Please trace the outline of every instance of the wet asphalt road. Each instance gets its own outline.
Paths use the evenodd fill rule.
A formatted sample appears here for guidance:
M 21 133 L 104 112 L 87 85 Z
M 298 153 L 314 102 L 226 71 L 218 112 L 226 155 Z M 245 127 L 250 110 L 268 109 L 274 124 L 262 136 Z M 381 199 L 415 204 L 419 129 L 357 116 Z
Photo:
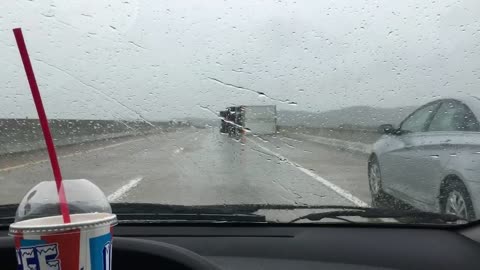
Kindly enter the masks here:
M 117 202 L 141 202 L 190 205 L 261 203 L 290 204 L 353 205 L 359 202 L 366 204 L 370 203 L 366 173 L 366 155 L 352 153 L 315 143 L 288 138 L 284 135 L 258 137 L 248 136 L 242 143 L 219 133 L 217 129 L 201 129 L 188 128 L 175 131 L 143 137 L 131 137 L 109 142 L 101 142 L 59 149 L 60 161 L 64 178 L 69 179 L 87 178 L 97 184 L 103 191 Z M 50 165 L 45 159 L 46 153 L 38 153 L 33 155 L 0 160 L 0 181 L 2 185 L 0 192 L 0 204 L 18 203 L 26 192 L 38 182 L 53 179 Z M 333 189 L 321 181 L 326 181 L 339 189 Z

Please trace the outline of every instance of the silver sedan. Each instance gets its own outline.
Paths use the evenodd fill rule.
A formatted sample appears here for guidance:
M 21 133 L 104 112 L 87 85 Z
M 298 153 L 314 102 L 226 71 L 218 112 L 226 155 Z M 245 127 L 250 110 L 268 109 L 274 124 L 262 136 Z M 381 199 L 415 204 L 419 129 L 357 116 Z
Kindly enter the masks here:
M 374 144 L 368 164 L 369 183 L 373 207 L 393 207 L 395 202 L 403 202 L 420 210 L 453 214 L 473 221 L 480 213 L 480 125 L 478 120 L 480 116 L 480 99 L 473 97 L 460 99 L 444 99 L 431 102 L 419 108 L 407 117 L 398 128 L 388 124 L 380 126 L 379 131 L 385 134 Z

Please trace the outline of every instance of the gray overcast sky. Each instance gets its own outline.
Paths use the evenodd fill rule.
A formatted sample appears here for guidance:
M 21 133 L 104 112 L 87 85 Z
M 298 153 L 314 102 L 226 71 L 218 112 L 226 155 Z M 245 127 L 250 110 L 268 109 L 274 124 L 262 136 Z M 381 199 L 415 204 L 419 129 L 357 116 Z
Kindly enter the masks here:
M 345 0 L 278 1 L 214 0 L 197 1 L 85 0 L 80 1 L 46 0 L 3 1 L 0 5 L 1 96 L 0 117 L 37 117 L 11 28 L 22 27 L 49 118 L 115 118 L 132 119 L 142 117 L 152 120 L 189 116 L 212 117 L 208 109 L 216 111 L 233 104 L 277 104 L 280 109 L 322 111 L 357 105 L 366 105 L 386 107 L 417 105 L 439 97 L 470 94 L 480 96 L 480 0 L 397 1 Z

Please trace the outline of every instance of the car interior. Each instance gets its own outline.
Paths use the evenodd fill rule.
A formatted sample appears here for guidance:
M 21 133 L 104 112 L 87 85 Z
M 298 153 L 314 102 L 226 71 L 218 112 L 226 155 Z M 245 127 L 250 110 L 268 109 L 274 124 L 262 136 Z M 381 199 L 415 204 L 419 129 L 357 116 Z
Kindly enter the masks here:
M 137 268 L 141 265 L 150 269 L 190 269 L 194 270 L 211 269 L 453 269 L 478 269 L 480 249 L 480 226 L 478 222 L 467 225 L 454 226 L 442 225 L 436 227 L 416 225 L 378 225 L 370 224 L 360 225 L 298 224 L 294 225 L 250 224 L 173 224 L 145 224 L 125 223 L 114 226 L 114 236 L 112 268 L 116 270 Z M 0 241 L 0 257 L 3 264 L 2 269 L 16 269 L 16 262 L 13 239 L 8 235 L 8 227 L 2 227 Z
M 480 1 L 301 1 L 291 0 L 249 1 L 227 0 L 191 1 L 97 0 L 72 2 L 68 1 L 5 1 L 0 9 L 2 57 L 0 132 L 0 269 L 35 270 L 203 270 L 406 269 L 480 269 L 480 53 Z

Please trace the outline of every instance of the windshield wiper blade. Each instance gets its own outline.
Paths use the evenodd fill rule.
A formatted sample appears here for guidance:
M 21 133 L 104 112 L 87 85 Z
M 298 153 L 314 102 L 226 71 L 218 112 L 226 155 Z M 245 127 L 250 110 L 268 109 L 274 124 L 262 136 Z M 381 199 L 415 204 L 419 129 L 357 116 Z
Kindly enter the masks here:
M 353 206 L 331 205 L 304 205 L 282 204 L 231 204 L 209 205 L 186 205 L 164 204 L 142 203 L 114 203 L 111 205 L 114 213 L 118 214 L 145 213 L 153 213 L 157 212 L 168 213 L 188 213 L 188 214 L 192 213 L 227 214 L 250 214 L 262 210 L 285 210 L 308 209 L 366 209 L 365 207 Z
M 298 217 L 289 222 L 292 223 L 302 220 L 319 221 L 325 218 L 353 217 L 372 218 L 377 218 L 412 219 L 416 220 L 416 223 L 438 223 L 442 224 L 447 223 L 451 223 L 466 222 L 466 220 L 455 215 L 449 214 L 444 214 L 412 210 L 399 210 L 391 209 L 369 208 L 360 208 L 362 209 L 339 210 L 316 213 L 312 213 Z
M 253 214 L 260 210 L 284 210 L 307 209 L 330 209 L 334 208 L 341 209 L 362 209 L 362 207 L 334 205 L 302 205 L 280 204 L 229 204 L 207 205 L 184 205 L 166 204 L 144 203 L 111 203 L 113 213 L 117 214 L 120 222 L 129 222 L 142 220 L 156 222 L 173 220 L 178 221 L 189 221 L 200 220 L 205 222 L 210 221 L 214 222 L 219 221 L 246 222 L 267 222 L 264 215 Z M 0 205 L 0 226 L 7 226 L 14 222 L 15 214 L 18 204 L 11 204 L 9 205 Z M 56 208 L 56 204 L 48 207 Z M 76 212 L 71 209 L 71 214 Z
M 194 206 L 182 205 L 156 204 L 149 203 L 111 203 L 112 212 L 116 214 L 120 223 L 141 223 L 180 222 L 248 222 L 265 223 L 267 218 L 263 215 L 254 214 L 259 208 L 252 205 L 245 207 L 241 205 L 192 205 Z M 15 221 L 15 214 L 18 204 L 11 204 L 9 205 L 0 205 L 0 227 L 8 226 Z M 56 204 L 47 207 L 55 208 Z M 70 212 L 75 214 L 75 211 Z
M 121 223 L 138 222 L 237 222 L 266 222 L 266 216 L 255 213 L 261 210 L 294 210 L 301 209 L 322 210 L 327 210 L 319 213 L 313 213 L 299 217 L 290 222 L 295 222 L 304 219 L 312 221 L 318 221 L 325 218 L 332 218 L 341 219 L 341 217 L 384 218 L 403 219 L 401 218 L 415 219 L 417 224 L 419 222 L 434 223 L 446 223 L 465 222 L 467 221 L 454 215 L 408 210 L 383 209 L 354 206 L 336 205 L 305 205 L 283 204 L 231 204 L 209 205 L 179 205 L 144 203 L 113 203 L 112 206 L 113 213 L 116 213 Z M 13 222 L 17 205 L 0 205 L 0 226 L 5 226 Z
M 130 209 L 150 209 L 154 208 L 156 209 L 185 210 L 189 211 L 193 209 L 193 210 L 198 211 L 199 209 L 212 210 L 222 210 L 235 209 L 241 211 L 256 211 L 261 209 L 274 210 L 280 210 L 284 209 L 288 210 L 293 209 L 330 209 L 334 208 L 347 209 L 367 209 L 367 207 L 356 206 L 340 205 L 319 205 L 297 204 L 222 204 L 200 205 L 189 205 L 167 204 L 143 203 L 112 203 L 112 209 L 116 209 L 122 211 Z
M 266 218 L 262 215 L 250 214 L 214 214 L 190 213 L 192 214 L 184 213 L 136 213 L 134 214 L 117 214 L 117 217 L 120 223 L 126 223 L 143 221 L 152 222 L 266 222 Z
M 266 222 L 265 216 L 256 214 L 248 208 L 243 210 L 238 204 L 231 207 L 227 205 L 192 205 L 194 206 L 184 205 L 154 204 L 144 203 L 120 203 L 118 204 L 112 204 L 112 210 L 117 216 L 120 223 L 124 223 L 144 221 L 149 222 Z
M 195 221 L 204 222 L 208 221 L 213 222 L 267 222 L 266 215 L 254 214 L 261 210 L 286 210 L 309 209 L 327 209 L 358 210 L 365 209 L 364 207 L 336 205 L 303 205 L 281 204 L 231 204 L 209 205 L 186 205 L 164 204 L 142 203 L 113 203 L 112 209 L 119 219 L 120 223 L 137 222 L 142 220 L 148 222 L 167 222 L 171 221 L 178 222 L 191 222 Z

